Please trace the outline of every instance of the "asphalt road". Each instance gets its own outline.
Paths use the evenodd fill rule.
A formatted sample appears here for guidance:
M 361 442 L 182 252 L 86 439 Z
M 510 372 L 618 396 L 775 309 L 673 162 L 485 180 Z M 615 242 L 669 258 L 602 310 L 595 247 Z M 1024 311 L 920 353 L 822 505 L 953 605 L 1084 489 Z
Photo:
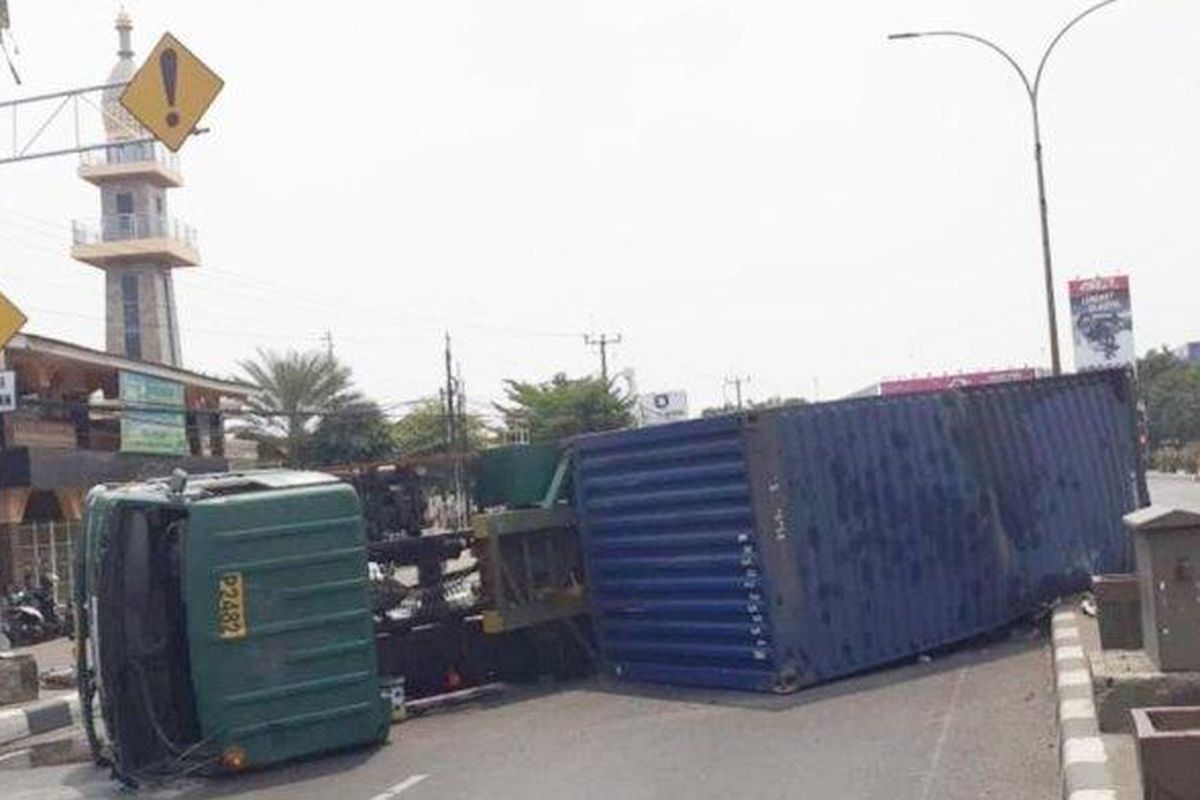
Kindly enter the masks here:
M 526 798 L 530 800 L 680 798 L 699 800 L 722 798 L 837 798 L 841 800 L 959 800 L 966 798 L 1045 800 L 1058 797 L 1059 781 L 1049 649 L 1040 631 L 1022 631 L 1005 640 L 965 649 L 934 659 L 783 697 L 641 688 L 591 681 L 533 691 L 514 691 L 489 706 L 462 708 L 407 721 L 393 729 L 390 743 L 382 748 L 210 783 L 184 785 L 145 793 L 152 797 L 211 798 L 224 797 L 362 800 L 445 800 Z M 121 796 L 103 774 L 90 766 L 74 765 L 16 773 L 3 793 L 6 800 Z
M 1200 513 L 1200 481 L 1190 477 L 1153 473 L 1148 476 L 1148 484 L 1150 492 L 1151 502 L 1156 505 L 1171 506 L 1190 510 Z

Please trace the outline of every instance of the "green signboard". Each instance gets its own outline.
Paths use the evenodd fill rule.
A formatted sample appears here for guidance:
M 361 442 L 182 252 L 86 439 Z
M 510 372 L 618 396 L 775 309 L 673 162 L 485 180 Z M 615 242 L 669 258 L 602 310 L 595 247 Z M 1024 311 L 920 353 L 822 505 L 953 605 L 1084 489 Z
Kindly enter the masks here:
M 119 377 L 120 385 L 119 390 L 123 408 L 121 416 L 121 452 L 169 455 L 185 455 L 189 453 L 186 431 L 184 388 L 182 384 L 137 373 L 121 371 Z

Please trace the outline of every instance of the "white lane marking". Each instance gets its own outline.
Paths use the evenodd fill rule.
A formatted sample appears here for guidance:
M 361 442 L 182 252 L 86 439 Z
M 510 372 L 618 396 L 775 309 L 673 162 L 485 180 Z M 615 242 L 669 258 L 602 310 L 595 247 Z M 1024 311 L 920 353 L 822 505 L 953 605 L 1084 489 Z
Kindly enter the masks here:
M 1061 671 L 1057 673 L 1057 680 L 1059 688 L 1084 685 L 1091 685 L 1091 680 L 1090 675 L 1087 670 L 1078 669 L 1080 670 L 1071 670 Z
M 404 781 L 392 787 L 390 791 L 395 795 L 401 793 L 426 780 L 429 776 L 425 774 L 412 775 Z
M 1093 701 L 1090 699 L 1070 699 L 1061 701 L 1060 706 L 1060 719 L 1063 721 L 1081 719 L 1090 719 L 1095 718 L 1096 713 Z
M 1057 651 L 1057 655 L 1059 659 L 1077 658 L 1082 659 L 1084 656 L 1084 652 L 1082 646 L 1062 646 Z
M 1117 796 L 1114 790 L 1098 790 L 1090 789 L 1088 790 L 1079 790 L 1072 792 L 1069 796 L 1068 800 L 1117 800 Z
M 968 667 L 964 666 L 959 670 L 948 707 L 942 721 L 941 728 L 931 759 L 930 765 L 923 782 L 922 800 L 928 800 L 931 795 L 935 775 L 938 768 L 953 716 L 956 710 Z
M 1064 743 L 1064 762 L 1068 765 L 1089 763 L 1107 763 L 1107 757 L 1102 740 L 1098 737 L 1067 738 Z
M 1057 627 L 1053 632 L 1052 638 L 1056 642 L 1074 639 L 1078 639 L 1080 634 L 1079 628 L 1074 626 Z
M 1073 623 L 1076 619 L 1076 614 L 1072 611 L 1058 611 L 1053 616 L 1053 621 L 1056 623 Z
M 370 800 L 390 800 L 398 795 L 422 782 L 430 776 L 426 774 L 413 775 L 383 792 L 372 797 Z

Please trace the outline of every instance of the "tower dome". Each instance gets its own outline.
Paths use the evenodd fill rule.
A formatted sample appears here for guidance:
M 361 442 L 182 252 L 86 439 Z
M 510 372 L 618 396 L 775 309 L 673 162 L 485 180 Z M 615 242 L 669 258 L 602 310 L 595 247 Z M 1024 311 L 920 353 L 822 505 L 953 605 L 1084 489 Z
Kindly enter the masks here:
M 103 121 L 108 141 L 120 141 L 146 137 L 147 133 L 118 101 L 123 89 L 120 87 L 104 90 L 102 101 Z M 131 40 L 132 20 L 129 14 L 122 8 L 116 19 L 115 25 L 119 39 L 118 60 L 108 75 L 108 83 L 127 83 L 133 76 L 137 67 L 134 61 Z

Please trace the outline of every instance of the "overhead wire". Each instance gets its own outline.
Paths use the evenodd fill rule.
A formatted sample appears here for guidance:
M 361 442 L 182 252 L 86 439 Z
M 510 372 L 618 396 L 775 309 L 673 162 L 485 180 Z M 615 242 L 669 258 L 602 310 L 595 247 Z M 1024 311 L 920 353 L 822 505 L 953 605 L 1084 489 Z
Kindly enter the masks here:
M 278 292 L 235 283 L 224 282 L 219 285 L 213 285 L 203 282 L 188 282 L 184 288 L 227 298 L 230 294 L 260 303 L 267 300 L 278 306 Z M 217 329 L 177 323 L 176 327 L 182 332 L 223 336 L 238 335 L 260 336 L 285 340 L 297 338 L 275 332 L 270 333 L 243 328 L 232 328 L 227 326 Z M 373 324 L 372 329 L 377 332 L 370 336 L 340 333 L 338 338 L 348 341 L 367 344 L 384 342 L 393 343 L 399 340 L 412 340 L 407 335 L 391 330 L 381 335 L 377 324 Z M 66 254 L 39 242 L 11 239 L 0 234 L 0 240 L 21 248 L 44 253 L 58 257 Z M 328 311 L 329 302 L 298 293 L 301 305 L 314 311 Z M 205 306 L 203 315 L 243 322 L 247 321 L 246 317 L 216 309 L 212 306 Z M 104 321 L 103 316 L 41 308 L 40 313 L 67 315 Z M 39 275 L 37 279 L 40 283 L 49 283 L 74 290 L 80 287 L 69 282 Z M 300 338 L 317 340 L 321 335 L 322 331 L 313 331 Z M 441 331 L 443 326 L 429 322 L 427 329 Z M 156 328 L 156 323 L 150 321 L 143 321 L 143 328 Z M 59 237 L 40 233 L 47 238 L 60 241 Z M 521 329 L 508 329 L 511 333 Z M 533 335 L 544 335 L 544 331 Z
M 403 312 L 365 304 L 358 298 L 343 294 L 298 290 L 294 284 L 285 283 L 205 264 L 203 269 L 208 272 L 226 276 L 228 280 L 213 291 L 227 291 L 231 286 L 277 301 L 280 292 L 302 300 L 311 307 L 328 310 L 331 300 L 367 311 L 377 316 L 396 319 L 401 322 L 410 322 L 415 319 L 424 320 L 426 324 L 442 330 L 446 328 L 488 330 L 520 336 L 576 339 L 580 334 L 575 331 L 536 329 L 508 324 L 457 320 L 425 314 L 408 309 Z M 62 223 L 6 206 L 0 205 L 0 213 L 20 216 L 44 230 L 25 229 L 58 242 L 66 231 Z M 152 247 L 138 244 L 137 240 L 126 240 L 123 245 L 149 253 L 155 251 Z M 202 284 L 194 284 L 191 288 Z
M 491 342 L 497 333 L 523 337 L 574 339 L 579 333 L 559 330 L 538 329 L 459 318 L 441 318 L 406 309 L 402 312 L 361 303 L 359 297 L 303 291 L 295 286 L 206 264 L 202 275 L 210 274 L 226 278 L 216 285 L 203 281 L 193 281 L 191 276 L 180 279 L 181 288 L 226 298 L 232 295 L 257 303 L 268 301 L 277 308 L 281 293 L 292 307 L 304 307 L 320 313 L 328 313 L 332 303 L 365 311 L 370 316 L 355 318 L 367 321 L 371 327 L 371 335 L 363 336 L 339 331 L 339 338 L 348 342 L 393 344 L 399 340 L 413 340 L 408 336 L 386 326 L 381 336 L 380 319 L 398 326 L 416 326 L 432 330 L 463 329 L 491 332 L 491 336 L 466 340 L 471 350 Z M 10 244 L 59 257 L 66 257 L 68 252 L 25 238 L 30 236 L 65 244 L 67 232 L 63 223 L 7 206 L 0 206 L 1 222 L 10 223 L 23 239 L 6 238 Z M 292 342 L 320 340 L 322 330 L 297 335 L 242 327 L 247 319 L 210 303 L 202 307 L 203 316 L 236 321 L 237 326 L 208 327 L 176 323 L 177 329 L 189 335 L 263 339 Z M 39 313 L 105 322 L 105 316 L 34 306 L 29 309 Z M 508 356 L 506 350 L 488 355 L 489 361 L 501 361 L 514 367 L 526 367 L 526 363 Z M 39 275 L 38 280 L 77 290 L 77 285 Z M 152 252 L 150 248 L 132 241 L 125 243 L 135 249 Z M 158 326 L 152 321 L 143 321 L 143 328 L 154 329 Z M 482 413 L 496 418 L 499 413 L 488 407 Z

